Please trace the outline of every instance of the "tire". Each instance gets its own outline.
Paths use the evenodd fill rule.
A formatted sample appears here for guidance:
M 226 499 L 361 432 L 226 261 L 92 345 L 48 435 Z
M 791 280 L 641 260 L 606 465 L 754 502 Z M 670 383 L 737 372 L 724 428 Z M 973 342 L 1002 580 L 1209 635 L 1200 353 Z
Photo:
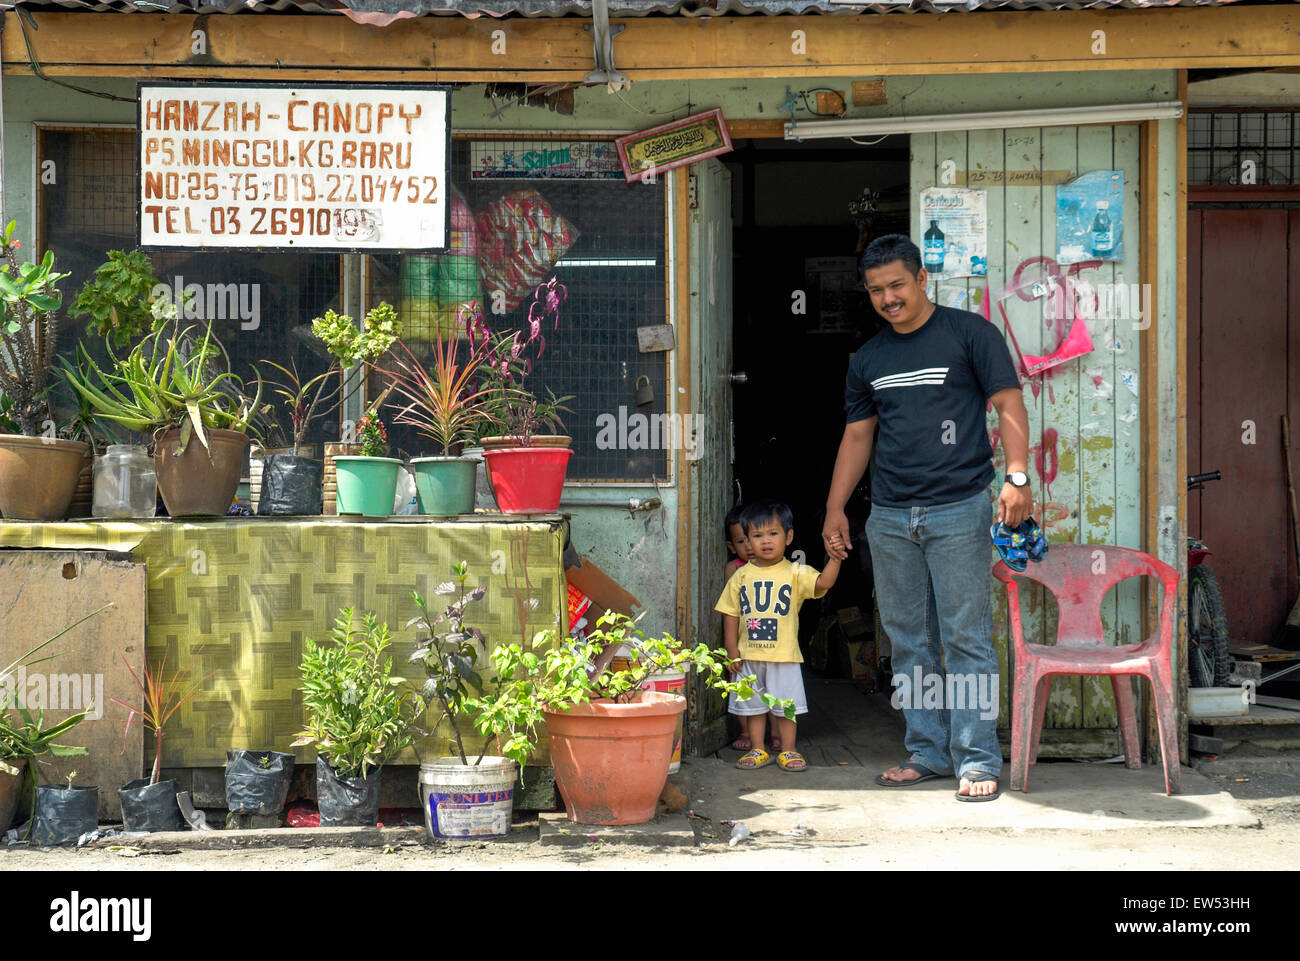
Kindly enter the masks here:
M 1229 649 L 1227 619 L 1217 578 L 1207 564 L 1201 564 L 1189 570 L 1188 610 L 1189 644 L 1188 658 L 1190 682 L 1192 687 L 1226 686 L 1233 664 Z

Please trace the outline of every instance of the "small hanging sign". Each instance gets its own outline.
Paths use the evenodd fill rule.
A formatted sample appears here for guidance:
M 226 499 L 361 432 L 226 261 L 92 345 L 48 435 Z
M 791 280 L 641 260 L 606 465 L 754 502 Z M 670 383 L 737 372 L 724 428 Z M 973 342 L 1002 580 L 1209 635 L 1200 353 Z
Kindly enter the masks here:
M 647 180 L 659 173 L 729 152 L 733 149 L 731 139 L 721 108 L 711 110 L 621 137 L 615 141 L 626 181 Z

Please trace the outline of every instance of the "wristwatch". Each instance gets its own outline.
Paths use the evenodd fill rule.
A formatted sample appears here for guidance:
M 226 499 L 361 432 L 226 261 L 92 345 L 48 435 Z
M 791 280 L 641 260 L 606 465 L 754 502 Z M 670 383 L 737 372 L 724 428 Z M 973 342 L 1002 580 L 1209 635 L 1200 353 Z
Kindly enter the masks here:
M 1010 483 L 1013 487 L 1022 488 L 1028 486 L 1029 482 L 1029 478 L 1026 472 L 1022 471 L 1013 471 L 1006 474 L 1006 482 Z

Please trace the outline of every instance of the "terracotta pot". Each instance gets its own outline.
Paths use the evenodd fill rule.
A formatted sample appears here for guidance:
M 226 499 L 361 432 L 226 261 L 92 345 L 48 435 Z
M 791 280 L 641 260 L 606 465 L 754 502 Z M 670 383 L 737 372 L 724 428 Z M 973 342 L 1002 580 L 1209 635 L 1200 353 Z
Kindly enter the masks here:
M 0 436 L 0 512 L 5 518 L 17 520 L 55 521 L 63 518 L 69 507 L 77 487 L 89 448 L 84 442 L 6 434 Z
M 19 775 L 11 775 L 0 771 L 0 835 L 8 830 L 12 822 L 20 800 L 23 777 L 27 760 L 25 758 L 7 760 L 6 762 L 19 769 Z
M 568 448 L 571 444 L 571 437 L 566 435 L 532 435 L 529 447 Z M 493 450 L 509 448 L 516 448 L 521 446 L 519 437 L 515 436 L 502 436 L 480 438 L 480 446 L 485 450 Z
M 159 489 L 171 517 L 200 516 L 224 516 L 233 502 L 242 475 L 243 459 L 249 440 L 245 434 L 224 429 L 206 429 L 210 448 L 205 448 L 194 435 L 180 457 L 174 453 L 181 433 L 174 429 L 163 433 L 155 444 L 154 460 Z
M 636 701 L 624 704 L 603 700 L 575 706 L 569 711 L 545 711 L 550 741 L 550 758 L 569 819 L 577 823 L 614 825 L 646 823 L 654 816 L 657 802 L 668 777 L 678 715 L 686 709 L 686 699 L 677 695 L 644 690 Z

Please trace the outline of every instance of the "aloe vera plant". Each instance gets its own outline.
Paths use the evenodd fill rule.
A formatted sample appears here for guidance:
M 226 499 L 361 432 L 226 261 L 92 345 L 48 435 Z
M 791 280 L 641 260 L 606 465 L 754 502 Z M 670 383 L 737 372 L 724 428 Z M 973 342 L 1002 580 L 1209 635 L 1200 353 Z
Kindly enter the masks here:
M 102 370 L 81 344 L 79 365 L 64 362 L 62 374 L 72 388 L 92 405 L 100 417 L 141 433 L 152 435 L 177 427 L 181 433 L 176 453 L 181 455 L 193 435 L 208 449 L 207 429 L 226 429 L 242 433 L 257 432 L 253 422 L 268 406 L 261 403 L 262 383 L 259 379 L 253 398 L 245 396 L 241 379 L 229 370 L 216 371 L 214 361 L 225 354 L 209 327 L 199 337 L 194 336 L 195 327 L 180 328 L 174 323 L 145 336 L 124 358 L 113 358 L 113 370 Z

